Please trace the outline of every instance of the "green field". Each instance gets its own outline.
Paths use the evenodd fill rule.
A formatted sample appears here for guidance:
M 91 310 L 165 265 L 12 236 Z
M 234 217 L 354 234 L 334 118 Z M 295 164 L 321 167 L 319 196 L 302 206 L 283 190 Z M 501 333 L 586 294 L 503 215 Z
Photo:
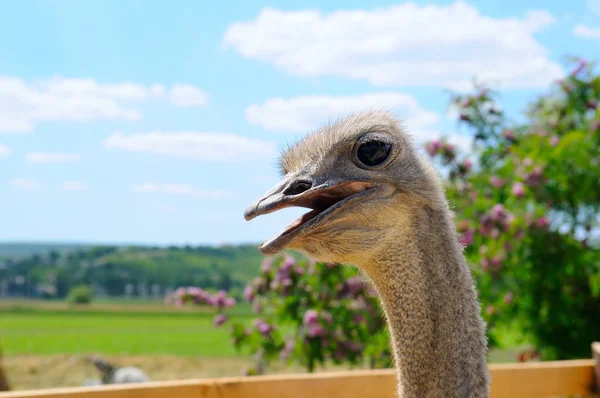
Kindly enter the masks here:
M 144 312 L 68 311 L 19 311 L 5 310 L 0 312 L 0 340 L 2 349 L 6 356 L 33 354 L 38 355 L 98 353 L 104 355 L 125 355 L 167 354 L 212 357 L 228 357 L 236 355 L 230 340 L 228 325 L 217 328 L 212 325 L 212 315 L 189 312 L 172 313 L 151 311 Z M 247 318 L 236 316 L 238 320 Z

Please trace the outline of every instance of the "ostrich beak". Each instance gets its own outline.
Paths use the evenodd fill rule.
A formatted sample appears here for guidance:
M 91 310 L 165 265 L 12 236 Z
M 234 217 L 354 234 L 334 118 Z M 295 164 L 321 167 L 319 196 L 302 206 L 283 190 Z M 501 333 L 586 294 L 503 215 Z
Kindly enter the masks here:
M 294 221 L 279 234 L 260 245 L 259 250 L 265 255 L 274 254 L 282 250 L 295 238 L 309 233 L 312 228 L 325 222 L 329 216 L 338 211 L 341 207 L 370 193 L 375 185 L 371 182 L 340 180 L 329 180 L 321 183 L 317 181 L 296 176 L 291 176 L 283 179 L 265 194 L 250 205 L 244 212 L 244 217 L 248 221 L 256 217 L 274 212 L 281 209 L 291 207 L 303 207 L 313 209 Z

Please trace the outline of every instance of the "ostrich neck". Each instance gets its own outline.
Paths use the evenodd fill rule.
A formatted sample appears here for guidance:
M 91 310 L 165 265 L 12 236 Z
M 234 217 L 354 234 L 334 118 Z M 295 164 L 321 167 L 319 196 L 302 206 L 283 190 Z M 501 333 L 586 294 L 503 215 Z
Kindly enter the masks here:
M 489 397 L 489 377 L 486 362 L 486 340 L 475 288 L 452 225 L 448 210 L 426 207 L 411 213 L 409 224 L 400 226 L 388 234 L 379 248 L 373 263 L 365 269 L 379 293 L 390 328 L 398 377 L 398 388 L 400 397 Z

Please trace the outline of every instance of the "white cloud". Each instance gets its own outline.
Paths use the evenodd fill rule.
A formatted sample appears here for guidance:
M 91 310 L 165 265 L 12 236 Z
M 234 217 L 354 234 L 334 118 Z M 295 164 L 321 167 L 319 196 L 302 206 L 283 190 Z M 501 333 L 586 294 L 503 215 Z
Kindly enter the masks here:
M 62 189 L 68 191 L 82 191 L 86 190 L 90 187 L 89 186 L 86 182 L 82 181 L 75 180 L 71 180 L 69 181 L 65 181 L 62 185 Z
M 196 87 L 189 85 L 185 85 L 177 84 L 170 90 L 169 95 L 171 102 L 177 106 L 183 107 L 198 106 L 202 106 L 207 104 L 209 100 L 208 94 L 201 90 Z
M 25 157 L 28 162 L 35 163 L 54 163 L 75 162 L 80 159 L 80 155 L 75 153 L 49 152 L 30 152 L 26 153 Z
M 578 37 L 593 39 L 600 39 L 600 27 L 591 27 L 583 25 L 576 25 L 573 30 L 573 34 Z
M 275 143 L 231 134 L 203 132 L 169 132 L 154 131 L 150 132 L 143 132 L 126 135 L 120 132 L 116 132 L 108 137 L 103 143 L 105 148 L 133 152 L 140 152 L 189 158 L 197 160 L 218 162 L 227 161 L 236 161 L 259 157 L 272 156 L 275 151 Z
M 394 92 L 380 92 L 351 96 L 303 96 L 288 98 L 272 98 L 261 104 L 253 104 L 246 109 L 246 118 L 248 122 L 270 131 L 296 133 L 306 133 L 326 123 L 355 112 L 371 109 L 376 110 L 387 110 L 393 112 L 414 139 L 417 145 L 440 138 L 441 134 L 439 130 L 440 116 L 435 112 L 421 108 L 413 97 L 402 93 Z M 458 134 L 452 134 L 447 137 L 450 142 L 465 150 L 470 149 L 470 137 Z
M 593 12 L 600 16 L 600 0 L 588 0 L 587 3 L 587 7 Z
M 548 59 L 548 51 L 534 39 L 534 33 L 553 23 L 555 18 L 546 11 L 528 11 L 524 18 L 492 18 L 481 14 L 476 8 L 461 1 L 445 6 L 408 3 L 370 10 L 337 11 L 326 15 L 313 9 L 288 12 L 265 7 L 255 20 L 235 23 L 229 26 L 224 35 L 224 45 L 233 48 L 245 57 L 271 63 L 289 73 L 299 76 L 340 76 L 356 79 L 367 79 L 370 83 L 381 86 L 443 86 L 455 89 L 470 88 L 473 77 L 501 84 L 505 87 L 535 87 L 544 86 L 563 74 L 560 66 Z
M 146 182 L 146 183 L 134 185 L 132 188 L 132 192 L 143 193 L 158 193 L 180 195 L 187 195 L 200 198 L 219 198 L 235 196 L 235 193 L 219 190 L 204 190 L 198 189 L 189 184 L 160 184 L 152 182 Z
M 208 95 L 194 86 L 184 85 L 176 85 L 168 92 L 164 86 L 157 84 L 146 86 L 130 82 L 124 82 L 113 84 L 104 84 L 91 79 L 57 77 L 33 82 L 27 82 L 17 77 L 0 76 L 0 132 L 19 133 L 32 131 L 38 122 L 80 122 L 100 120 L 137 120 L 141 118 L 141 113 L 134 105 L 153 99 L 170 100 L 175 106 L 201 106 L 208 102 Z M 202 96 L 206 97 L 204 101 L 199 101 Z
M 286 99 L 282 98 L 272 98 L 261 104 L 254 104 L 248 107 L 245 112 L 248 122 L 268 130 L 283 132 L 307 132 L 317 127 L 327 121 L 332 121 L 347 114 L 369 109 L 393 111 L 403 122 L 409 130 L 422 133 L 435 127 L 439 121 L 439 117 L 437 113 L 420 108 L 416 100 L 411 96 L 396 92 L 381 92 L 350 96 L 303 96 Z
M 15 178 L 10 181 L 10 185 L 18 189 L 28 191 L 32 191 L 36 190 L 40 188 L 40 186 L 38 182 L 34 180 L 22 178 Z
M 0 158 L 4 158 L 9 156 L 10 154 L 10 149 L 6 146 L 2 144 L 0 144 Z

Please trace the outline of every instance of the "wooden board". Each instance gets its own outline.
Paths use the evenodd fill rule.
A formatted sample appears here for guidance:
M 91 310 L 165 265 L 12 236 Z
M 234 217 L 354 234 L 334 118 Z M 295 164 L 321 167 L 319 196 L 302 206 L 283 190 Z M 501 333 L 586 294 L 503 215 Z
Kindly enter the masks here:
M 245 377 L 212 379 L 91 387 L 53 389 L 0 393 L 0 398 L 187 398 L 306 398 L 336 398 L 340 397 L 375 398 L 396 398 L 396 376 L 393 370 L 375 370 L 373 371 L 351 371 L 347 372 Z M 595 360 L 575 360 L 571 361 L 541 362 L 522 364 L 514 364 L 490 365 L 492 377 L 492 398 L 538 398 L 571 395 L 588 395 L 592 392 Z

